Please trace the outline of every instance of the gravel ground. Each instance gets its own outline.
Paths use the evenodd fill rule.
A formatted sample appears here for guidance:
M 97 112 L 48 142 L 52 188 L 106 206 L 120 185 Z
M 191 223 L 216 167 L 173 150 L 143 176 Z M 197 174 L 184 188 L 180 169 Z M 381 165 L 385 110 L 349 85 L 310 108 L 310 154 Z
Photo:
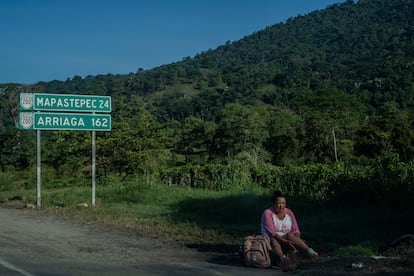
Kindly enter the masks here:
M 0 205 L 0 275 L 6 275 L 1 269 L 6 269 L 11 263 L 17 270 L 12 268 L 13 274 L 9 270 L 8 275 L 137 275 L 143 273 L 147 275 L 253 275 L 396 275 L 414 275 L 414 235 L 406 235 L 397 239 L 381 253 L 381 258 L 367 257 L 336 257 L 323 255 L 317 259 L 309 259 L 298 256 L 294 266 L 290 272 L 281 272 L 280 268 L 266 269 L 245 268 L 239 254 L 224 252 L 217 248 L 209 248 L 198 245 L 186 245 L 169 243 L 125 232 L 106 226 L 90 223 L 83 223 L 44 216 L 34 209 L 26 209 L 24 204 L 4 202 Z M 35 272 L 26 274 L 18 272 L 21 266 Z

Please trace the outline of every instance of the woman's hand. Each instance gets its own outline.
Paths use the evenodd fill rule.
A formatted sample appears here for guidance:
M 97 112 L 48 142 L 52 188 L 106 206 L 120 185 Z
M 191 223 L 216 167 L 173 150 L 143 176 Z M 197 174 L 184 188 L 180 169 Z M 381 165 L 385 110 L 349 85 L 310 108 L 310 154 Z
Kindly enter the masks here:
M 290 241 L 287 239 L 283 237 L 280 237 L 279 241 L 284 244 L 290 244 Z
M 285 244 L 287 246 L 294 248 L 295 248 L 294 243 L 294 242 L 289 239 L 290 232 L 288 235 L 281 237 L 283 236 L 276 235 L 275 238 L 280 242 L 278 243 Z

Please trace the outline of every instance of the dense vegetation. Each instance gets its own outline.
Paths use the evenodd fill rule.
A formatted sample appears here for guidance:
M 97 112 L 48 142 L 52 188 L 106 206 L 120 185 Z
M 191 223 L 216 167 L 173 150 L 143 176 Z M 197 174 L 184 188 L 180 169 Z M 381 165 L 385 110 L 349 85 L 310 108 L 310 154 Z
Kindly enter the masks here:
M 98 133 L 97 148 L 98 175 L 103 183 L 108 175 L 117 174 L 121 176 L 142 175 L 159 179 L 170 185 L 183 185 L 221 190 L 252 181 L 267 188 L 284 187 L 291 193 L 309 194 L 314 198 L 328 199 L 334 195 L 346 196 L 350 186 L 369 195 L 374 191 L 376 196 L 394 192 L 405 194 L 413 193 L 414 125 L 414 4 L 411 0 L 362 0 L 345 2 L 271 26 L 238 40 L 174 63 L 149 70 L 138 69 L 136 73 L 121 75 L 75 76 L 64 81 L 39 82 L 32 85 L 2 84 L 0 89 L 0 166 L 2 173 L 19 174 L 17 186 L 23 188 L 34 185 L 33 177 L 25 177 L 35 164 L 35 132 L 16 129 L 18 114 L 18 93 L 22 91 L 60 93 L 108 95 L 113 97 L 112 132 Z M 42 134 L 42 153 L 45 182 L 65 178 L 81 178 L 90 173 L 90 132 L 49 131 Z M 6 188 L 4 183 L 0 183 L 0 190 Z

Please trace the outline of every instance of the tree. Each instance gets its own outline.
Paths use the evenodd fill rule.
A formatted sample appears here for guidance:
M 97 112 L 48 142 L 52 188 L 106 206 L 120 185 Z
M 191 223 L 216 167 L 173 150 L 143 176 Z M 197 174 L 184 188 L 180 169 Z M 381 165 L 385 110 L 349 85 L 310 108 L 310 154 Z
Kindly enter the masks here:
M 36 154 L 35 155 L 36 149 L 35 140 L 32 131 L 21 131 L 13 127 L 8 129 L 0 134 L 0 166 L 2 171 L 13 170 L 18 170 L 30 168 L 35 162 Z
M 175 140 L 174 147 L 174 152 L 184 155 L 186 164 L 191 162 L 202 163 L 202 165 L 205 161 L 203 157 L 206 155 L 208 148 L 211 143 L 213 133 L 211 124 L 206 123 L 202 119 L 190 116 L 185 119 L 181 122 L 179 122 L 176 128 L 176 132 L 174 136 Z
M 43 132 L 42 137 L 42 155 L 45 163 L 51 166 L 59 176 L 72 176 L 76 175 L 86 168 L 90 167 L 91 159 L 91 136 L 89 132 L 77 131 L 54 131 L 52 132 Z
M 295 165 L 299 164 L 301 160 L 300 151 L 300 141 L 303 137 L 304 128 L 302 118 L 291 110 L 280 108 L 275 108 L 270 111 L 268 124 L 269 136 L 265 143 L 265 147 L 272 155 L 272 164 L 280 166 L 291 165 Z
M 379 114 L 370 118 L 367 125 L 359 130 L 357 134 L 358 138 L 355 143 L 356 154 L 370 158 L 386 158 L 393 154 L 398 154 L 399 160 L 406 162 L 414 158 L 414 139 L 413 118 L 410 118 L 408 111 L 399 109 L 397 103 L 393 102 L 387 102 L 382 107 Z
M 104 159 L 100 161 L 108 167 L 124 176 L 134 174 L 144 174 L 153 173 L 165 165 L 170 155 L 166 147 L 168 140 L 162 131 L 162 125 L 158 123 L 153 115 L 146 111 L 141 107 L 141 111 L 129 120 L 114 121 L 113 124 L 112 132 L 104 136 L 109 141 L 106 141 L 99 144 L 104 154 Z
M 296 110 L 304 116 L 306 128 L 303 147 L 305 154 L 309 157 L 309 161 L 316 162 L 328 162 L 328 160 L 338 161 L 338 156 L 348 157 L 344 154 L 349 151 L 337 151 L 338 140 L 352 140 L 354 133 L 359 127 L 361 120 L 365 114 L 365 107 L 361 101 L 357 96 L 346 93 L 333 87 L 327 87 L 314 94 L 309 93 L 302 95 L 296 100 L 295 105 Z
M 266 110 L 260 107 L 237 104 L 227 104 L 220 112 L 218 116 L 217 123 L 218 126 L 214 138 L 214 153 L 220 156 L 232 158 L 243 153 L 247 153 L 248 157 L 247 161 L 252 164 L 256 164 L 259 162 L 267 161 L 269 157 L 268 154 L 264 149 L 263 144 L 269 136 L 266 123 L 267 118 L 267 114 Z M 246 154 L 244 154 L 245 159 L 246 161 Z

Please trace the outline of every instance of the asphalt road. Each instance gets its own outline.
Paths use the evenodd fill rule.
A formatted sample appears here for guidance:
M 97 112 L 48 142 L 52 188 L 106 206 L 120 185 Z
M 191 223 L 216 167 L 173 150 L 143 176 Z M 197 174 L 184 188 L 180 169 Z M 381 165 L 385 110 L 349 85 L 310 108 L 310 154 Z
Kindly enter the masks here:
M 38 211 L 34 211 L 0 208 L 0 275 L 50 276 L 55 275 L 162 275 L 285 275 L 278 269 L 264 269 L 246 268 L 239 262 L 232 262 L 220 261 L 222 254 L 199 252 L 195 249 L 179 245 L 166 244 L 160 241 L 119 231 L 97 224 L 86 224 L 44 216 Z

